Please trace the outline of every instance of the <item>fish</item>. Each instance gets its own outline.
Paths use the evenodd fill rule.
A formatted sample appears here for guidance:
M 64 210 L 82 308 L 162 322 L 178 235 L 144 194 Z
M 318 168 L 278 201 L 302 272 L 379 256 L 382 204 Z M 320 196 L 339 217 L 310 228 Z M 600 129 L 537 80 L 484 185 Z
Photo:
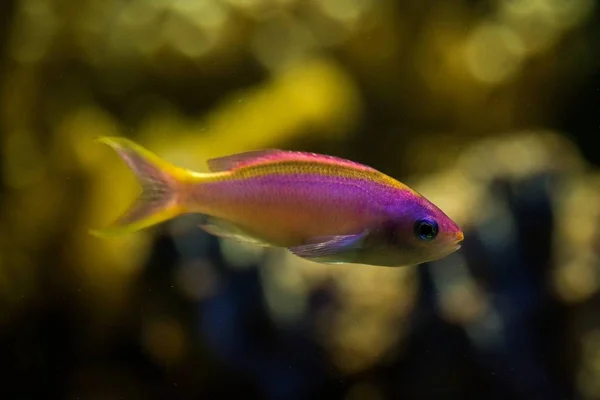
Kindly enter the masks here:
M 445 257 L 459 249 L 464 238 L 461 228 L 439 208 L 419 193 L 393 178 L 369 166 L 334 156 L 305 152 L 275 149 L 255 150 L 206 160 L 208 172 L 198 172 L 176 166 L 126 137 L 99 137 L 98 141 L 111 147 L 127 165 L 136 177 L 142 190 L 127 210 L 108 227 L 91 231 L 95 236 L 104 237 L 135 232 L 186 214 L 200 214 L 199 228 L 214 236 L 271 248 L 285 248 L 298 257 L 323 264 L 360 264 L 390 267 L 417 265 Z

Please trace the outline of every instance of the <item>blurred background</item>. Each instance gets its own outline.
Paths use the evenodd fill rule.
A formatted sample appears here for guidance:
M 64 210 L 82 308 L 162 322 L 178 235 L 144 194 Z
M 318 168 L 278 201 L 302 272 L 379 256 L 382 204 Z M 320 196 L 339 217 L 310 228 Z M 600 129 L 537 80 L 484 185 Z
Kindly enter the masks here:
M 561 399 L 600 399 L 600 154 L 597 137 L 600 124 L 600 6 L 592 0 L 2 0 L 0 12 L 0 398 L 115 399 Z M 268 251 L 209 236 L 196 227 L 194 216 L 179 218 L 143 232 L 108 240 L 90 236 L 87 229 L 105 226 L 125 210 L 139 189 L 126 167 L 110 149 L 93 141 L 98 135 L 128 136 L 177 165 L 205 172 L 208 158 L 263 148 L 281 148 L 326 153 L 368 164 L 418 189 L 464 228 L 466 240 L 461 251 L 437 262 L 405 268 L 313 264 L 276 250 Z

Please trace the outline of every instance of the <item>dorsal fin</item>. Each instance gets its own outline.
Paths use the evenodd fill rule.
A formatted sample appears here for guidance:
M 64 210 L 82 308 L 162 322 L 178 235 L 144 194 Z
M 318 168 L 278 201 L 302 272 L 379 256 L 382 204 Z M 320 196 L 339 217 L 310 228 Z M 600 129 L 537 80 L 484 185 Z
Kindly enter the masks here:
M 211 172 L 220 172 L 232 170 L 238 167 L 256 162 L 267 161 L 275 162 L 280 161 L 291 161 L 314 162 L 342 165 L 369 171 L 377 171 L 371 167 L 339 157 L 314 153 L 274 149 L 265 149 L 246 152 L 210 159 L 207 162 L 208 167 Z
M 206 162 L 208 167 L 211 172 L 221 172 L 233 169 L 242 163 L 248 162 L 257 159 L 283 152 L 282 150 L 274 149 L 265 149 L 261 150 L 249 151 L 231 155 L 210 159 Z

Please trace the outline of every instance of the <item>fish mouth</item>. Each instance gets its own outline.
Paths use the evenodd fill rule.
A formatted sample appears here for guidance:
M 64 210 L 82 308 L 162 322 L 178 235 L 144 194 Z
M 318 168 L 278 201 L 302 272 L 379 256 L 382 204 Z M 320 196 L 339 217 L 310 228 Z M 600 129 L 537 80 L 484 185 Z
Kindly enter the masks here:
M 444 243 L 446 248 L 448 249 L 449 253 L 452 253 L 458 250 L 462 247 L 462 243 L 464 239 L 464 235 L 461 230 L 457 232 L 449 233 L 448 232 L 444 238 Z
M 462 243 L 464 239 L 464 235 L 463 232 L 458 232 L 455 237 L 454 240 L 454 242 L 456 250 L 460 249 L 462 247 Z

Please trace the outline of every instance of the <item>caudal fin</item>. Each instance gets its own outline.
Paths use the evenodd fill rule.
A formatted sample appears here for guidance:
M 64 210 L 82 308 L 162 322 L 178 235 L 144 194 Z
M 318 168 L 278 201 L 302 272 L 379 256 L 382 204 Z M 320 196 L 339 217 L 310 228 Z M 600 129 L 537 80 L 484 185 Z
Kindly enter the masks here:
M 190 174 L 188 171 L 174 166 L 159 157 L 141 146 L 128 139 L 120 137 L 102 137 L 97 140 L 113 148 L 135 174 L 141 186 L 142 192 L 129 209 L 109 227 L 90 232 L 97 236 L 110 236 L 123 233 L 134 232 L 170 219 L 182 213 L 183 209 L 181 200 L 182 188 Z

